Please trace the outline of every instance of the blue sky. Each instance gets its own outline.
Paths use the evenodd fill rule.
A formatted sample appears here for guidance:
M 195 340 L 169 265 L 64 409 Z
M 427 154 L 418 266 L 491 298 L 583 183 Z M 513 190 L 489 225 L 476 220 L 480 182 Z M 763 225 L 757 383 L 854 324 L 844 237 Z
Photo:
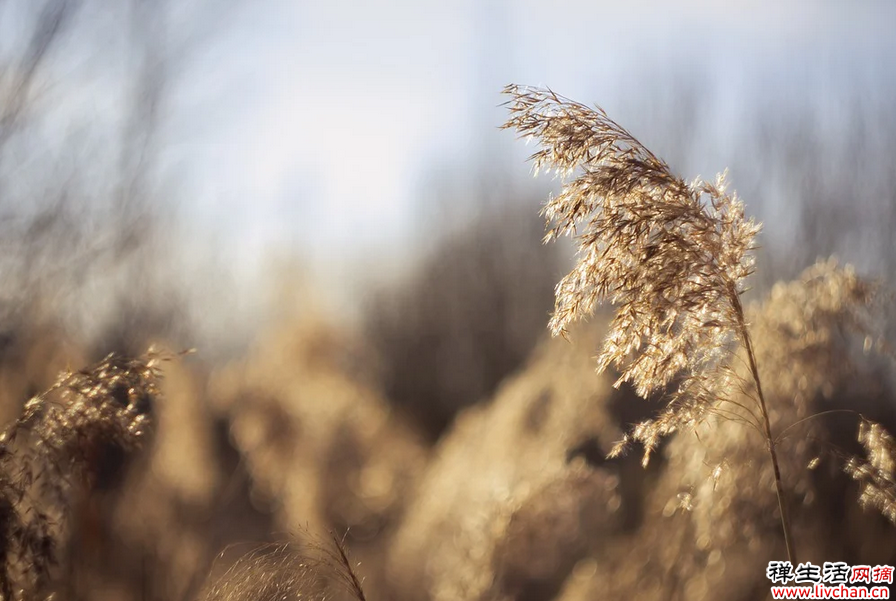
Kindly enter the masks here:
M 228 31 L 203 51 L 183 92 L 181 110 L 197 130 L 178 147 L 197 166 L 191 179 L 192 211 L 217 228 L 235 227 L 240 243 L 255 250 L 270 242 L 332 253 L 366 253 L 409 228 L 428 174 L 447 165 L 459 171 L 488 159 L 524 158 L 525 150 L 510 150 L 513 135 L 496 130 L 503 117 L 498 91 L 508 81 L 550 86 L 565 95 L 586 101 L 600 101 L 613 115 L 626 110 L 619 104 L 637 95 L 630 82 L 675 68 L 708 75 L 706 85 L 724 107 L 752 100 L 743 93 L 763 77 L 798 80 L 804 69 L 843 69 L 843 61 L 861 65 L 878 60 L 892 42 L 896 3 L 884 2 L 664 2 L 482 1 L 305 2 L 269 0 L 245 4 L 228 23 Z M 643 95 L 661 95 L 663 90 L 644 88 Z

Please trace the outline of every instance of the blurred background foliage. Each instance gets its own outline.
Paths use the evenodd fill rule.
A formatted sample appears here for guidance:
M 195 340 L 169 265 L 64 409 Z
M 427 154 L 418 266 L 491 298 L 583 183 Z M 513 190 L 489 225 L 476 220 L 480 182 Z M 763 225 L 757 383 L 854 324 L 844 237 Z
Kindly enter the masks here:
M 504 119 L 499 91 L 506 82 L 548 83 L 564 95 L 597 102 L 687 178 L 729 168 L 733 185 L 764 228 L 752 298 L 763 300 L 777 281 L 793 279 L 819 257 L 835 254 L 868 275 L 889 280 L 896 269 L 896 70 L 894 41 L 882 24 L 896 22 L 891 4 L 794 3 L 803 8 L 717 8 L 694 0 L 673 11 L 650 2 L 627 9 L 565 2 L 545 15 L 533 5 L 494 1 L 447 6 L 398 2 L 362 8 L 326 3 L 136 0 L 0 0 L 0 413 L 7 422 L 65 366 L 80 366 L 113 351 L 140 353 L 149 343 L 200 350 L 169 368 L 152 444 L 132 458 L 110 449 L 76 508 L 66 555 L 58 568 L 59 599 L 190 599 L 253 543 L 284 540 L 303 532 L 345 531 L 374 599 L 590 599 L 607 592 L 659 599 L 710 599 L 737 581 L 735 598 L 752 599 L 766 586 L 760 563 L 747 557 L 782 558 L 766 496 L 718 494 L 690 513 L 678 508 L 684 481 L 700 488 L 700 462 L 658 462 L 645 472 L 635 461 L 602 459 L 616 435 L 653 408 L 592 373 L 602 320 L 574 333 L 574 343 L 546 340 L 554 286 L 571 262 L 569 245 L 543 246 L 538 208 L 550 189 L 528 177 L 524 146 L 496 128 Z M 798 480 L 808 518 L 799 527 L 813 559 L 895 563 L 888 524 L 854 505 L 857 489 L 831 468 Z M 885 422 L 892 417 L 891 377 L 861 355 L 848 375 L 802 357 L 796 384 L 775 371 L 787 344 L 772 327 L 765 343 L 768 367 L 785 400 L 795 385 L 806 408 L 858 405 Z M 755 440 L 732 449 L 720 436 L 671 443 L 753 459 Z M 797 448 L 793 465 L 810 460 L 810 447 Z

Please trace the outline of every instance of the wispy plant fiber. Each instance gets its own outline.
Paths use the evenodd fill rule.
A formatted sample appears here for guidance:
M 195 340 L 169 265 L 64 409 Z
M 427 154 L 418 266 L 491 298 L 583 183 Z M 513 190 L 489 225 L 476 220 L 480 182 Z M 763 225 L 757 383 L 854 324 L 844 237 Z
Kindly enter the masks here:
M 336 589 L 341 589 L 355 601 L 367 601 L 361 581 L 342 541 L 335 536 L 329 541 L 312 537 L 306 547 L 293 543 L 264 545 L 251 551 L 241 558 L 217 581 L 208 586 L 200 597 L 201 601 L 299 601 L 303 600 L 326 601 Z

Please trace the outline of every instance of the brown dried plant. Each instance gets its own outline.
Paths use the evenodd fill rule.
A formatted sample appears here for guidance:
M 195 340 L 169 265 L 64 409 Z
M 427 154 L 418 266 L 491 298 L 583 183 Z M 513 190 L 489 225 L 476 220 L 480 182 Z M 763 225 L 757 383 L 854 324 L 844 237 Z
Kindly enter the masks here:
M 21 415 L 0 437 L 0 600 L 41 598 L 50 592 L 50 572 L 57 559 L 57 553 L 65 533 L 65 519 L 74 501 L 78 482 L 91 479 L 91 469 L 105 445 L 112 444 L 127 450 L 133 450 L 149 431 L 151 408 L 158 393 L 159 365 L 166 356 L 151 350 L 146 355 L 132 360 L 111 354 L 95 365 L 79 371 L 62 373 L 50 389 L 32 398 L 25 404 Z
M 849 266 L 838 265 L 836 259 L 827 259 L 808 268 L 793 282 L 776 284 L 751 326 L 754 336 L 763 343 L 759 354 L 779 398 L 793 401 L 791 406 L 776 406 L 775 411 L 778 422 L 786 426 L 779 428 L 776 442 L 780 444 L 797 433 L 820 444 L 813 467 L 823 458 L 832 459 L 861 487 L 859 502 L 863 507 L 876 509 L 896 524 L 896 464 L 893 459 L 896 446 L 884 427 L 858 412 L 865 409 L 881 415 L 880 400 L 891 394 L 893 384 L 886 381 L 893 355 L 885 337 L 884 307 L 891 304 L 892 298 L 881 284 L 863 279 Z M 833 442 L 833 431 L 824 439 L 817 439 L 812 432 L 819 418 L 842 418 L 848 414 L 858 419 L 858 439 L 865 456 L 853 456 Z M 844 396 L 852 400 L 847 404 L 822 406 L 814 413 L 806 396 L 806 389 L 818 389 L 823 397 Z M 857 342 L 861 345 L 860 364 L 849 347 Z M 839 442 L 845 443 L 843 431 Z
M 664 395 L 668 402 L 657 417 L 636 425 L 610 453 L 620 454 L 633 442 L 644 444 L 644 465 L 662 438 L 678 431 L 692 431 L 710 418 L 741 422 L 763 436 L 772 468 L 785 543 L 791 563 L 796 560 L 775 435 L 742 302 L 746 279 L 753 271 L 755 242 L 760 226 L 745 216 L 743 204 L 726 188 L 724 173 L 712 183 L 698 179 L 689 183 L 672 173 L 669 167 L 599 108 L 592 109 L 547 90 L 510 85 L 506 87 L 510 116 L 504 127 L 538 140 L 542 148 L 532 155 L 535 171 L 552 170 L 565 179 L 561 192 L 548 200 L 542 212 L 550 227 L 545 242 L 567 234 L 575 238 L 578 259 L 574 268 L 555 288 L 556 304 L 549 326 L 555 335 L 564 335 L 570 322 L 590 316 L 601 303 L 608 302 L 616 308 L 598 364 L 599 372 L 612 367 L 621 372 L 617 383 L 630 382 L 640 396 Z M 873 477 L 865 492 L 880 506 Z M 870 474 L 855 467 L 853 473 Z
M 845 464 L 845 472 L 861 484 L 860 504 L 877 509 L 892 522 L 896 525 L 896 462 L 896 440 L 879 424 L 863 418 L 860 424 L 858 439 L 867 454 L 867 458 L 851 457 Z
M 200 601 L 284 601 L 305 599 L 324 601 L 331 598 L 330 594 L 339 589 L 347 593 L 352 600 L 367 601 L 362 584 L 342 539 L 334 535 L 328 541 L 306 533 L 306 544 L 288 543 L 262 545 L 243 556 L 219 579 L 209 584 L 200 596 Z

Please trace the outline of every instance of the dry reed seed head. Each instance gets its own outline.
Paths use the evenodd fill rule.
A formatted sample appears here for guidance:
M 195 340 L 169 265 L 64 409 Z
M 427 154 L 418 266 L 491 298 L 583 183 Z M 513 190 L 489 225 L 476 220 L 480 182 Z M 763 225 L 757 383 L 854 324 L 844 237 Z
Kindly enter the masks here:
M 272 601 L 308 599 L 324 599 L 322 583 L 316 573 L 311 569 L 304 557 L 290 545 L 268 545 L 252 551 L 241 558 L 216 582 L 207 588 L 200 597 L 204 601 Z
M 4 545 L 0 557 L 0 595 L 4 599 L 35 599 L 45 593 L 65 529 L 64 519 L 70 506 L 71 476 L 86 467 L 98 443 L 111 442 L 128 449 L 133 448 L 147 432 L 152 402 L 158 392 L 159 364 L 169 356 L 152 350 L 136 360 L 110 355 L 92 367 L 76 372 L 64 372 L 50 389 L 27 402 L 19 419 L 3 433 L 0 457 L 0 528 Z
M 748 319 L 758 361 L 762 369 L 764 393 L 771 405 L 770 419 L 775 433 L 781 471 L 786 475 L 790 504 L 801 509 L 794 523 L 801 538 L 816 536 L 807 516 L 831 510 L 846 497 L 840 479 L 828 483 L 823 476 L 806 471 L 807 464 L 817 464 L 819 455 L 836 457 L 838 467 L 843 454 L 831 451 L 832 433 L 825 426 L 835 427 L 845 418 L 842 409 L 853 408 L 856 399 L 866 394 L 878 394 L 879 377 L 876 365 L 861 354 L 861 340 L 874 331 L 863 326 L 877 320 L 876 286 L 858 276 L 851 268 L 826 259 L 806 269 L 795 281 L 777 284 L 766 299 L 749 307 Z M 704 537 L 719 549 L 753 540 L 754 533 L 775 531 L 775 501 L 767 492 L 773 484 L 773 469 L 758 469 L 767 455 L 766 439 L 733 422 L 754 420 L 745 409 L 755 409 L 751 397 L 753 389 L 737 390 L 738 380 L 731 381 L 728 399 L 717 404 L 713 410 L 724 413 L 725 421 L 710 419 L 697 432 L 698 436 L 681 436 L 672 441 L 665 455 L 668 460 L 655 500 L 671 509 L 679 506 L 671 500 L 678 491 L 685 490 L 691 495 L 693 509 L 686 518 L 695 530 L 697 538 Z M 832 409 L 838 412 L 826 418 L 800 420 Z M 739 361 L 732 364 L 745 373 L 748 368 Z M 824 534 L 840 542 L 842 534 Z M 862 459 L 855 458 L 852 465 L 861 466 Z
M 145 357 L 131 359 L 110 355 L 92 367 L 75 372 L 63 373 L 51 389 L 27 402 L 21 423 L 25 427 L 32 423 L 38 446 L 61 459 L 80 456 L 79 449 L 92 442 L 110 442 L 131 450 L 146 434 L 150 426 L 153 401 L 158 395 L 159 365 L 165 356 L 151 350 Z
M 206 587 L 199 597 L 200 601 L 290 601 L 311 600 L 324 601 L 331 598 L 331 592 L 338 588 L 348 593 L 353 600 L 367 601 L 361 584 L 342 541 L 335 537 L 330 541 L 324 541 L 306 533 L 310 537 L 305 545 L 291 543 L 263 545 L 251 551 L 236 561 L 220 579 Z
M 817 360 L 824 360 L 829 378 L 846 376 L 854 367 L 847 350 L 837 346 L 848 339 L 841 338 L 840 334 L 858 335 L 863 341 L 862 352 L 867 355 L 872 351 L 885 351 L 887 345 L 884 338 L 887 300 L 886 290 L 878 283 L 859 277 L 850 265 L 840 266 L 834 258 L 820 261 L 808 268 L 793 282 L 776 284 L 764 304 L 761 317 L 754 325 L 757 339 L 778 340 L 777 346 L 762 345 L 763 363 L 768 364 L 777 380 L 791 379 L 800 375 L 790 371 L 774 369 L 789 357 L 808 357 L 814 354 Z M 881 352 L 879 358 L 884 359 L 887 353 Z
M 744 216 L 743 205 L 734 194 L 726 191 L 724 173 L 713 183 L 697 180 L 689 185 L 602 110 L 576 103 L 547 90 L 508 85 L 510 118 L 504 126 L 539 140 L 542 148 L 531 156 L 537 171 L 548 167 L 569 179 L 542 209 L 549 226 L 548 240 L 563 235 L 575 236 L 578 262 L 556 287 L 556 305 L 549 326 L 555 335 L 564 333 L 571 322 L 591 315 L 599 304 L 609 302 L 617 308 L 598 362 L 600 371 L 612 366 L 621 372 L 617 385 L 629 381 L 643 398 L 678 382 L 667 412 L 657 420 L 641 424 L 623 443 L 636 440 L 645 444 L 648 454 L 660 437 L 698 422 L 710 409 L 728 371 L 726 362 L 741 335 L 742 311 L 739 298 L 745 278 L 753 272 L 753 251 L 759 226 Z
M 866 508 L 870 507 L 878 510 L 896 525 L 896 440 L 878 423 L 862 419 L 859 426 L 858 439 L 867 453 L 867 458 L 854 457 L 849 459 L 844 468 L 847 474 L 860 483 L 861 489 L 860 504 Z
M 616 473 L 616 466 L 598 466 L 604 446 L 620 432 L 608 408 L 614 403 L 610 379 L 593 375 L 593 353 L 586 334 L 600 332 L 599 322 L 579 327 L 572 343 L 544 339 L 523 370 L 508 379 L 489 403 L 463 412 L 439 444 L 389 550 L 388 580 L 398 591 L 397 598 L 454 601 L 461 599 L 520 599 L 530 596 L 547 599 L 554 582 L 585 546 L 612 538 L 635 509 L 628 501 L 627 478 Z M 527 549 L 535 549 L 539 557 L 531 561 Z

